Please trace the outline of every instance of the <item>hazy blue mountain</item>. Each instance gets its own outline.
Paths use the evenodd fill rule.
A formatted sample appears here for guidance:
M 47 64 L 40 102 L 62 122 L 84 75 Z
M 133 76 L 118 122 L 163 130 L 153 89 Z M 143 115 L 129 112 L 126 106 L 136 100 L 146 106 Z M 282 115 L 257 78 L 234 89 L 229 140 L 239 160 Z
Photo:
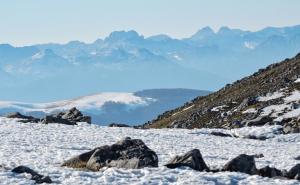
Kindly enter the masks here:
M 193 99 L 198 96 L 203 96 L 208 94 L 211 92 L 198 90 L 182 89 L 153 89 L 149 90 L 140 91 L 133 93 L 102 93 L 80 97 L 72 99 L 52 102 L 48 103 L 28 103 L 12 101 L 0 101 L 0 116 L 10 112 L 22 112 L 20 113 L 41 117 L 47 114 L 55 113 L 63 110 L 67 110 L 73 107 L 76 107 L 86 114 L 92 116 L 92 122 L 97 124 L 106 125 L 113 123 L 124 123 L 132 125 L 141 124 L 153 119 L 158 115 L 170 109 L 173 109 Z
M 177 39 L 164 34 L 156 35 L 146 38 L 135 31 L 114 31 L 108 37 L 89 43 L 74 41 L 64 44 L 50 43 L 24 47 L 14 47 L 8 44 L 0 44 L 0 74 L 1 80 L 0 93 L 0 100 L 36 101 L 51 101 L 61 99 L 67 99 L 86 94 L 109 91 L 132 92 L 142 89 L 161 88 L 182 88 L 215 90 L 226 84 L 238 79 L 272 63 L 293 56 L 300 51 L 300 26 L 278 28 L 270 27 L 254 32 L 222 27 L 216 32 L 209 27 L 202 28 L 189 38 Z

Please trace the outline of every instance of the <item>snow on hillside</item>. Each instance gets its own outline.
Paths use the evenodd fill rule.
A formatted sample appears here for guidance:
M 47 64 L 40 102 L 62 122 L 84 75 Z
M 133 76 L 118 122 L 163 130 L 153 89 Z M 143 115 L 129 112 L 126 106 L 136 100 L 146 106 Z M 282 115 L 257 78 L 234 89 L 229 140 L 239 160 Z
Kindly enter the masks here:
M 300 98 L 300 92 L 297 90 L 288 93 L 285 96 L 283 92 L 276 92 L 272 94 L 270 94 L 264 97 L 257 98 L 261 101 L 267 101 L 275 99 L 282 98 L 284 103 L 271 105 L 264 108 L 262 114 L 264 116 L 270 115 L 272 117 L 276 118 L 275 121 L 282 121 L 283 119 L 290 118 L 294 118 L 299 116 L 300 114 L 300 108 L 298 105 Z M 280 90 L 283 91 L 285 90 Z
M 21 110 L 25 112 L 39 111 L 49 113 L 61 110 L 67 110 L 73 107 L 76 107 L 81 110 L 94 109 L 99 109 L 107 102 L 121 103 L 125 104 L 129 104 L 133 106 L 138 105 L 146 105 L 151 102 L 156 100 L 151 98 L 135 96 L 133 93 L 102 93 L 98 94 L 87 96 L 80 97 L 75 99 L 59 101 L 48 103 L 28 103 L 16 102 L 0 101 L 0 108 L 12 108 Z
M 0 118 L 0 165 L 5 167 L 0 169 L 0 184 L 34 184 L 34 182 L 29 180 L 28 176 L 21 174 L 14 174 L 8 170 L 19 165 L 26 165 L 44 175 L 49 175 L 56 184 L 246 184 L 258 184 L 263 185 L 276 184 L 280 185 L 291 184 L 299 184 L 299 182 L 294 180 L 285 180 L 265 178 L 258 176 L 251 176 L 240 173 L 221 172 L 217 173 L 199 172 L 187 168 L 173 169 L 168 169 L 163 166 L 169 159 L 175 155 L 184 153 L 194 148 L 200 149 L 204 159 L 210 167 L 221 167 L 230 159 L 242 153 L 251 154 L 264 154 L 263 158 L 256 159 L 256 163 L 259 168 L 267 165 L 274 166 L 280 169 L 289 169 L 298 162 L 293 158 L 299 155 L 300 147 L 300 134 L 278 135 L 265 141 L 226 137 L 220 137 L 208 135 L 209 129 L 196 129 L 192 130 L 178 129 L 163 129 L 159 130 L 153 129 L 143 130 L 128 128 L 112 128 L 86 124 L 82 123 L 77 126 L 71 126 L 55 124 L 44 125 L 40 124 L 25 124 L 19 123 L 12 119 Z M 80 154 L 98 146 L 112 144 L 126 136 L 141 139 L 152 149 L 156 152 L 159 158 L 159 167 L 130 170 L 112 168 L 98 172 L 82 171 L 64 167 L 60 167 L 63 161 L 74 155 Z M 254 131 L 257 134 L 265 134 L 263 129 Z M 270 129 L 265 130 L 269 133 Z

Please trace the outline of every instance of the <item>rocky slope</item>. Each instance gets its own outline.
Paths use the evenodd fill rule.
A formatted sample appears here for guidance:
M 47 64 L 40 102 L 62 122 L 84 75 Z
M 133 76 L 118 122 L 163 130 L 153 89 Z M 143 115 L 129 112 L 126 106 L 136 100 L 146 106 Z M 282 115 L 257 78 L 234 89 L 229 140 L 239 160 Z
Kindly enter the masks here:
M 279 124 L 284 125 L 284 132 L 299 132 L 299 120 L 300 110 L 299 106 L 300 96 L 300 53 L 293 58 L 284 60 L 283 62 L 273 64 L 264 69 L 262 69 L 250 76 L 237 81 L 232 84 L 228 84 L 223 88 L 216 92 L 204 97 L 199 97 L 174 110 L 168 111 L 161 115 L 156 119 L 145 124 L 144 128 L 162 128 L 166 127 L 173 128 L 201 128 L 205 127 L 212 128 L 234 128 L 246 126 L 258 126 L 268 124 Z

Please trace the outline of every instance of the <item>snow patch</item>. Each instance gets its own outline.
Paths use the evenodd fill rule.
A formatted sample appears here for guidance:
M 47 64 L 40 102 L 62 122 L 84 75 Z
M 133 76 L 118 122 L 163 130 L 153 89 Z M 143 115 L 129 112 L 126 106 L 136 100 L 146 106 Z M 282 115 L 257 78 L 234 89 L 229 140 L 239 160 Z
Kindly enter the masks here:
M 282 92 L 275 92 L 273 93 L 269 93 L 265 96 L 258 97 L 258 101 L 264 102 L 265 101 L 269 101 L 271 100 L 280 98 L 284 96 L 284 93 Z

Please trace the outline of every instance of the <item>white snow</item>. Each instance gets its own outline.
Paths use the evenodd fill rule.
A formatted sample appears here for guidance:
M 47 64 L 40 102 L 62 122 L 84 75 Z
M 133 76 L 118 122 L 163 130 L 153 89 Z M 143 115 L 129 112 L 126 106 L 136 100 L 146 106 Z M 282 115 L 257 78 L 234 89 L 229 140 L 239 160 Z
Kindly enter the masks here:
M 212 108 L 211 111 L 216 112 L 218 112 L 222 110 L 227 107 L 229 106 L 226 105 L 220 105 L 222 106 L 217 106 Z
M 180 61 L 183 59 L 178 55 L 176 54 L 172 56 L 177 60 Z
M 93 95 L 81 97 L 75 99 L 59 101 L 48 103 L 28 103 L 16 102 L 0 101 L 0 107 L 10 108 L 14 108 L 22 110 L 25 112 L 37 111 L 41 111 L 47 113 L 49 113 L 61 110 L 65 110 L 69 109 L 73 107 L 77 107 L 78 109 L 83 110 L 95 108 L 99 109 L 107 102 L 111 102 L 127 104 L 136 105 L 147 105 L 151 102 L 155 101 L 155 99 L 144 97 L 135 96 L 133 93 L 101 93 Z
M 254 108 L 250 108 L 242 112 L 242 114 L 252 113 L 256 113 L 258 111 Z
M 32 60 L 36 60 L 40 59 L 44 57 L 44 53 L 43 52 L 39 52 L 35 54 L 31 57 Z
M 240 173 L 222 172 L 216 173 L 198 172 L 189 168 L 169 169 L 163 166 L 172 156 L 182 154 L 192 149 L 196 148 L 200 149 L 204 159 L 210 167 L 221 167 L 230 159 L 242 153 L 251 154 L 258 154 L 262 153 L 265 157 L 256 159 L 257 168 L 263 167 L 267 165 L 274 166 L 280 169 L 290 169 L 298 162 L 293 158 L 299 155 L 300 147 L 300 134 L 278 135 L 265 141 L 237 138 L 212 136 L 208 134 L 209 129 L 196 129 L 192 130 L 178 129 L 153 129 L 143 130 L 128 128 L 115 128 L 103 127 L 82 123 L 77 126 L 71 126 L 55 124 L 44 125 L 40 124 L 25 124 L 16 122 L 14 119 L 0 118 L 0 165 L 5 167 L 0 169 L 0 184 L 34 184 L 27 175 L 21 174 L 14 174 L 9 170 L 19 165 L 26 165 L 44 175 L 49 175 L 56 184 L 168 184 L 257 184 L 264 185 L 275 184 L 279 185 L 296 184 L 300 182 L 293 180 L 284 180 L 265 178 L 258 176 L 251 176 Z M 97 172 L 83 171 L 60 166 L 64 160 L 87 151 L 95 147 L 114 143 L 125 136 L 141 139 L 152 149 L 158 154 L 159 160 L 159 167 L 130 170 L 113 168 L 104 170 Z M 247 128 L 240 133 L 270 134 L 273 128 L 261 127 L 258 129 L 253 128 L 248 133 Z
M 298 79 L 293 82 L 295 83 L 299 83 L 300 82 L 300 78 L 298 78 Z
M 284 96 L 283 92 L 275 92 L 273 93 L 269 93 L 265 96 L 258 97 L 258 101 L 261 101 L 262 102 L 271 100 L 280 98 Z
M 245 47 L 252 50 L 255 49 L 257 44 L 253 42 L 244 42 L 244 47 Z

